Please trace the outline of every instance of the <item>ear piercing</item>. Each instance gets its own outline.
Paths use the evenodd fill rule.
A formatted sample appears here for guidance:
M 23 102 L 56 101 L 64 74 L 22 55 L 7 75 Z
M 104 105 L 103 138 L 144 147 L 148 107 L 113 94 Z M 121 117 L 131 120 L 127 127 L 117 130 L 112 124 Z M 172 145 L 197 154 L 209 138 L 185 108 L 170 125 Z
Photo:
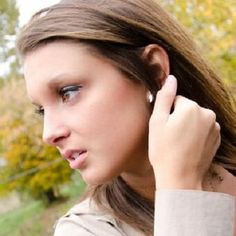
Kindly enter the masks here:
M 149 91 L 147 93 L 147 100 L 150 104 L 151 103 L 154 101 L 154 97 L 152 93 Z

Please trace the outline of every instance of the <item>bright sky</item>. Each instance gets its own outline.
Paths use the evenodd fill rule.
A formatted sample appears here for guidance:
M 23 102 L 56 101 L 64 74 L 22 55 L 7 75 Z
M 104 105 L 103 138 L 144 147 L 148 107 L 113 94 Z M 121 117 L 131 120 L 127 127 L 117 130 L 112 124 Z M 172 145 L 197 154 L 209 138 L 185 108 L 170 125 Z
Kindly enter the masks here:
M 17 5 L 19 9 L 20 13 L 20 19 L 19 17 L 20 26 L 23 26 L 30 18 L 34 13 L 42 8 L 52 5 L 59 2 L 59 0 L 33 0 L 35 1 L 29 0 L 17 0 Z

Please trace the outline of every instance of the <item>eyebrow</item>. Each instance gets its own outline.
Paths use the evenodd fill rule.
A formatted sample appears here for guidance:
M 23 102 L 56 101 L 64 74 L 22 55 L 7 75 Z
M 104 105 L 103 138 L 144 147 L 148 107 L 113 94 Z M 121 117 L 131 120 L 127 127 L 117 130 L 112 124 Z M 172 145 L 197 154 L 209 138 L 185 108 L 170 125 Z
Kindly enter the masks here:
M 56 87 L 54 86 L 58 86 L 64 83 L 65 83 L 66 80 L 71 79 L 79 79 L 77 78 L 79 77 L 74 74 L 67 73 L 64 73 L 57 75 L 51 78 L 49 82 L 48 83 L 50 89 Z
M 48 82 L 48 86 L 50 90 L 54 89 L 55 87 L 62 86 L 65 82 L 66 81 L 70 79 L 71 80 L 73 80 L 78 79 L 78 75 L 70 73 L 64 73 L 57 75 L 49 79 L 51 80 Z M 35 102 L 30 98 L 29 98 L 32 104 L 38 107 L 39 106 L 41 106 Z

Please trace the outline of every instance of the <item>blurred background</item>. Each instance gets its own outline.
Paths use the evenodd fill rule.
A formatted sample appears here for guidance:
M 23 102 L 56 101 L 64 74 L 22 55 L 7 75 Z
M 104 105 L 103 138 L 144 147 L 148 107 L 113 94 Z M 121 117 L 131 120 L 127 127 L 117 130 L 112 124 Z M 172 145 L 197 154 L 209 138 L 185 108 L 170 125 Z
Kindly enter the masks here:
M 52 235 L 55 221 L 77 202 L 80 195 L 85 189 L 85 185 L 77 171 L 72 171 L 54 148 L 42 144 L 41 139 L 42 120 L 35 114 L 32 106 L 27 99 L 21 68 L 15 52 L 15 42 L 16 36 L 20 29 L 29 19 L 32 14 L 39 9 L 58 2 L 58 0 L 37 0 L 33 1 L 27 0 L 0 0 L 0 236 L 27 236 Z M 230 89 L 235 97 L 236 93 L 236 0 L 161 0 L 157 1 L 183 24 L 192 35 L 199 46 L 203 55 L 207 58 L 219 74 L 224 82 Z

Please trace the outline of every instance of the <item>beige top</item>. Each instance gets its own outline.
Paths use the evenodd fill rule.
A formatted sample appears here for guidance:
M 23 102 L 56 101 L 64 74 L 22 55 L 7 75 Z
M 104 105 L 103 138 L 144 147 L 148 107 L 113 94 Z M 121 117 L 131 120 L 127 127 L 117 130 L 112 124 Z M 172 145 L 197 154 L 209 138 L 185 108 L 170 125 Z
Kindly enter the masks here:
M 156 192 L 156 199 L 154 235 L 159 236 L 233 236 L 235 217 L 235 197 L 228 194 L 202 191 L 188 190 L 164 190 Z M 74 206 L 67 214 L 60 218 L 56 225 L 54 236 L 63 236 L 67 235 L 72 236 L 145 236 L 144 234 L 124 223 L 118 223 L 110 216 L 102 213 L 88 199 Z
M 236 178 L 221 166 L 215 166 L 216 170 L 225 179 L 216 189 L 217 192 L 212 192 L 192 190 L 162 190 L 156 192 L 155 211 L 154 236 L 236 236 Z M 125 223 L 118 222 L 109 215 L 102 213 L 90 200 L 86 200 L 75 206 L 59 219 L 56 225 L 54 236 L 137 236 L 146 236 Z

